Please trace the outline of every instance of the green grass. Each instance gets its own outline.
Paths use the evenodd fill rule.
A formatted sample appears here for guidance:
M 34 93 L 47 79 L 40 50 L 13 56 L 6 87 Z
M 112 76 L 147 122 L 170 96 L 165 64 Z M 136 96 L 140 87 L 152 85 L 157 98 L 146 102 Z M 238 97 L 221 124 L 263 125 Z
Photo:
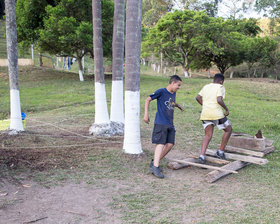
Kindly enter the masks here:
M 279 176 L 280 142 L 279 136 L 280 130 L 280 83 L 270 83 L 266 80 L 262 82 L 238 79 L 225 80 L 226 94 L 225 102 L 230 110 L 229 118 L 235 131 L 248 133 L 254 135 L 260 128 L 266 137 L 275 141 L 275 152 L 266 157 L 270 162 L 265 166 L 251 165 L 230 176 L 212 185 L 204 183 L 203 177 L 208 171 L 191 168 L 178 171 L 171 171 L 167 169 L 167 160 L 162 161 L 162 165 L 166 174 L 166 179 L 162 180 L 157 179 L 148 174 L 148 165 L 153 153 L 153 146 L 149 143 L 153 124 L 147 125 L 142 120 L 145 98 L 159 88 L 166 87 L 169 77 L 151 76 L 151 71 L 145 67 L 141 76 L 141 128 L 144 156 L 132 158 L 122 153 L 121 146 L 122 138 L 118 139 L 118 146 L 105 148 L 94 143 L 88 148 L 74 148 L 77 162 L 70 163 L 68 157 L 57 149 L 49 150 L 56 153 L 58 161 L 62 153 L 66 159 L 56 168 L 51 168 L 41 171 L 34 170 L 24 167 L 15 171 L 7 169 L 4 175 L 12 175 L 16 178 L 26 176 L 46 186 L 51 186 L 70 182 L 79 183 L 83 182 L 103 188 L 116 187 L 116 192 L 107 196 L 112 198 L 112 202 L 108 205 L 117 212 L 121 214 L 121 223 L 189 223 L 211 224 L 224 223 L 277 223 L 280 219 L 279 209 L 280 205 L 280 180 Z M 70 130 L 79 132 L 78 125 L 85 133 L 94 120 L 94 79 L 90 76 L 86 76 L 85 82 L 80 82 L 77 74 L 34 67 L 19 68 L 19 81 L 22 111 L 27 113 L 27 119 L 35 119 L 53 123 Z M 195 100 L 195 96 L 203 86 L 211 81 L 206 78 L 192 78 L 183 80 L 182 88 L 177 92 L 177 102 L 185 107 L 185 112 L 175 111 L 176 141 L 175 150 L 183 155 L 198 153 L 203 135 L 202 125 L 199 119 L 201 108 Z M 9 87 L 6 68 L 0 68 L 0 119 L 9 118 Z M 34 137 L 32 133 L 37 134 L 36 129 L 29 129 L 27 124 L 27 137 L 36 146 L 37 142 L 44 144 L 58 144 L 67 143 L 67 140 L 42 136 Z M 215 148 L 220 141 L 222 133 L 215 130 L 213 139 L 209 148 Z M 110 100 L 111 80 L 106 78 L 106 86 L 108 109 L 110 106 Z M 150 117 L 152 122 L 156 111 L 156 102 L 152 102 L 150 106 Z M 40 133 L 50 134 L 55 130 L 45 126 Z M 4 140 L 3 144 L 12 145 L 17 141 Z M 24 139 L 17 144 L 25 145 Z M 73 153 L 69 148 L 69 159 Z

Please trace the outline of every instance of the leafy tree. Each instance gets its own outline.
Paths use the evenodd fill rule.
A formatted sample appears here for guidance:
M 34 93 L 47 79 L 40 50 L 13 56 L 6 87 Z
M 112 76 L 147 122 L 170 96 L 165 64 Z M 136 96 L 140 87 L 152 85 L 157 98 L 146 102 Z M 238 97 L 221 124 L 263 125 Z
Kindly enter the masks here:
M 249 37 L 251 38 L 246 38 L 242 41 L 244 52 L 244 60 L 246 63 L 248 67 L 248 79 L 250 76 L 251 70 L 255 63 L 262 62 L 263 65 L 266 64 L 266 68 L 268 64 L 273 64 L 272 60 L 273 51 L 274 53 L 277 48 L 277 42 L 267 37 L 262 38 L 260 37 L 255 37 L 253 38 Z
M 249 36 L 255 36 L 258 32 L 259 28 L 253 20 L 225 20 L 221 18 L 211 18 L 209 23 L 206 26 L 202 33 L 193 40 L 193 44 L 195 45 L 197 52 L 196 56 L 193 61 L 193 67 L 198 68 L 207 68 L 211 62 L 215 64 L 222 74 L 230 67 L 238 65 L 243 62 L 244 58 L 244 54 L 242 42 L 245 39 Z
M 162 16 L 171 11 L 173 4 L 172 5 L 172 0 L 143 0 L 143 8 L 142 12 L 143 16 L 142 20 L 142 24 L 144 28 L 150 28 L 154 26 Z
M 262 10 L 267 13 L 269 13 L 265 15 L 271 17 L 280 17 L 280 4 L 279 0 L 256 0 L 255 3 L 255 7 L 258 11 L 262 11 Z
M 43 20 L 46 15 L 46 11 L 45 9 L 47 5 L 50 5 L 55 6 L 57 1 L 53 0 L 17 0 L 16 5 L 17 24 L 17 28 L 19 47 L 26 48 L 30 46 L 30 44 L 35 43 L 38 39 L 40 35 L 39 34 L 39 30 L 43 28 L 44 24 Z
M 171 13 L 168 13 L 160 19 L 155 27 L 151 29 L 144 43 L 143 42 L 142 54 L 144 57 L 154 52 L 154 55 L 159 57 L 162 52 L 165 59 L 174 64 L 180 64 L 185 71 L 185 75 L 187 78 L 189 68 L 196 51 L 192 43 L 192 40 L 203 28 L 209 19 L 209 17 L 203 12 L 189 11 L 191 10 L 179 11 L 177 10 Z

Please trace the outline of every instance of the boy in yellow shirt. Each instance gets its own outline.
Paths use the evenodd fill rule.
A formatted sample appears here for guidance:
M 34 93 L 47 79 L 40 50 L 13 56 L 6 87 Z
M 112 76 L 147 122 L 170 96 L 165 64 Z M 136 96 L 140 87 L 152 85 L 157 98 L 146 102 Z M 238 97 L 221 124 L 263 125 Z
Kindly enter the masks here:
M 223 103 L 223 98 L 225 98 L 225 89 L 223 85 L 224 81 L 224 76 L 221 74 L 216 74 L 214 77 L 213 83 L 208 84 L 204 86 L 197 96 L 196 99 L 199 104 L 202 105 L 202 110 L 200 120 L 202 121 L 205 132 L 205 135 L 201 147 L 201 154 L 199 158 L 199 163 L 205 164 L 205 154 L 208 146 L 211 140 L 213 134 L 214 126 L 217 126 L 219 130 L 224 130 L 224 134 L 222 138 L 222 142 L 219 150 L 217 151 L 216 156 L 221 159 L 226 159 L 224 152 L 227 143 L 230 137 L 232 132 L 232 128 L 229 121 L 226 117 L 229 115 L 229 111 L 224 102 Z M 224 108 L 225 114 L 223 111 Z

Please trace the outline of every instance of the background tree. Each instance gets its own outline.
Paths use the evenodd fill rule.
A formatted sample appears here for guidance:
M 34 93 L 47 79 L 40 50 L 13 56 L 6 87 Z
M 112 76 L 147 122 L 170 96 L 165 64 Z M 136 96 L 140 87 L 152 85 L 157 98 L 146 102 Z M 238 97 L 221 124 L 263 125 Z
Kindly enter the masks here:
M 232 20 L 229 19 L 225 20 L 222 18 L 211 18 L 209 23 L 205 27 L 202 33 L 201 33 L 192 41 L 198 51 L 194 60 L 194 67 L 198 68 L 204 64 L 208 65 L 210 60 L 214 64 L 215 64 L 222 74 L 224 74 L 226 70 L 232 66 L 238 65 L 242 63 L 244 59 L 244 54 L 242 42 L 248 36 L 253 36 L 258 33 L 259 27 L 250 20 Z
M 111 135 L 111 126 L 109 118 L 107 104 L 105 86 L 104 74 L 103 63 L 103 52 L 102 37 L 101 2 L 100 0 L 92 0 L 92 10 L 93 28 L 94 44 L 93 42 L 94 50 L 94 65 L 95 87 L 95 120 L 94 124 L 90 128 L 90 133 L 96 135 L 106 136 L 107 135 Z
M 250 76 L 253 66 L 257 63 L 266 61 L 266 63 L 270 60 L 266 60 L 272 58 L 271 56 L 276 49 L 277 49 L 278 43 L 275 41 L 267 37 L 262 38 L 258 37 L 250 37 L 244 39 L 242 45 L 243 43 L 244 51 L 244 61 L 246 62 L 248 69 L 248 78 L 250 78 Z M 255 70 L 254 75 L 256 71 L 257 70 Z
M 144 28 L 150 28 L 154 26 L 162 16 L 163 16 L 168 12 L 170 12 L 173 6 L 173 1 L 171 0 L 143 0 L 142 15 L 143 15 L 142 20 L 142 24 Z
M 15 0 L 5 0 L 6 18 L 6 39 L 7 45 L 8 67 L 9 72 L 10 90 L 10 129 L 16 131 L 24 131 L 21 115 L 20 96 L 19 92 L 18 73 L 18 62 L 17 39 L 16 16 L 15 4 Z
M 118 129 L 120 134 L 123 134 L 124 128 L 124 122 L 123 99 L 123 73 L 124 51 L 124 33 L 125 11 L 125 0 L 115 0 L 114 11 L 114 19 L 113 40 L 112 49 L 113 53 L 112 70 L 112 82 L 111 103 L 111 107 L 110 120 L 119 124 L 119 128 Z
M 3 19 L 4 14 L 5 16 L 4 10 L 5 12 L 5 5 L 4 0 L 0 0 L 0 19 Z
M 44 26 L 44 21 L 43 23 L 44 18 L 47 14 L 45 9 L 47 5 L 55 6 L 58 1 L 52 0 L 17 0 L 16 3 L 17 26 L 17 29 L 19 46 L 21 49 L 25 49 L 29 48 L 31 44 L 36 43 L 40 35 L 40 31 Z
M 134 154 L 138 154 L 142 153 L 141 139 L 140 132 L 140 60 L 141 38 L 141 18 L 142 0 L 128 0 L 126 8 L 126 31 L 125 54 L 125 124 L 124 141 L 123 148 L 125 153 Z
M 192 40 L 200 31 L 210 18 L 203 12 L 197 12 L 188 10 L 182 11 L 177 11 L 170 13 L 168 13 L 158 21 L 157 25 L 153 28 L 151 28 L 149 33 L 144 43 L 142 49 L 143 53 L 153 53 L 154 55 L 159 57 L 161 52 L 165 59 L 174 64 L 180 64 L 185 72 L 185 77 L 189 77 L 188 73 L 192 60 L 196 53 L 196 50 L 192 42 Z
M 76 58 L 79 66 L 79 73 L 80 81 L 83 81 L 83 75 L 82 58 L 85 54 L 89 53 L 93 56 L 92 41 L 93 43 L 92 34 L 92 25 L 89 21 L 91 18 L 91 5 L 90 1 L 86 0 L 77 1 L 73 0 L 61 0 L 59 4 L 56 6 L 47 5 L 46 10 L 47 14 L 44 21 L 44 28 L 40 30 L 40 38 L 38 43 L 40 50 L 59 56 L 67 56 Z

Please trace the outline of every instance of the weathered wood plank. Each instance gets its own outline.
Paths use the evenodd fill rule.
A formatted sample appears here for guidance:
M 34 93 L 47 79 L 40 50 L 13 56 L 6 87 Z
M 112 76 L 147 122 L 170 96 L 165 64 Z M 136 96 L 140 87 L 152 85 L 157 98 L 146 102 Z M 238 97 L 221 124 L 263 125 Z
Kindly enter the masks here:
M 232 146 L 226 146 L 225 151 L 230 152 L 235 152 L 248 155 L 260 157 L 264 157 L 265 153 L 264 152 L 260 152 L 246 149 L 234 147 Z M 220 145 L 218 145 L 218 148 L 220 148 Z
M 189 162 L 184 160 L 171 159 L 171 161 L 180 163 L 193 166 L 204 168 L 217 170 L 230 172 L 231 173 L 237 173 L 239 172 L 224 169 L 219 167 L 213 166 L 202 164 L 197 163 L 193 162 Z
M 254 163 L 255 164 L 264 165 L 268 163 L 268 160 L 266 159 L 249 156 L 246 156 L 242 155 L 229 153 L 225 153 L 225 155 L 227 159 L 238 160 L 246 162 Z M 207 149 L 206 154 L 208 155 L 215 156 L 216 152 L 217 151 L 213 150 Z
M 270 153 L 274 151 L 274 146 L 270 146 L 272 147 L 266 147 L 264 151 L 264 153 L 265 155 Z
M 265 139 L 263 138 L 254 138 L 239 136 L 231 136 L 228 143 L 228 146 L 230 146 L 234 147 L 247 149 L 257 151 L 261 151 L 261 152 L 265 150 Z
M 224 171 L 220 171 L 216 170 L 207 174 L 205 178 L 206 182 L 211 183 L 215 182 L 216 181 L 225 176 L 229 175 L 231 173 Z M 228 170 L 232 170 L 236 171 L 250 164 L 250 163 L 245 162 L 241 161 L 234 161 L 220 168 L 222 168 Z
M 169 162 L 168 164 L 168 168 L 175 170 L 176 170 L 183 168 L 188 167 L 191 165 L 175 162 Z M 193 158 L 187 158 L 185 159 L 184 160 L 184 161 L 191 162 L 196 162 L 197 160 Z
M 265 139 L 265 147 L 271 147 L 273 145 L 274 141 L 274 140 Z
M 207 156 L 205 156 L 205 160 L 211 163 L 219 164 L 220 165 L 224 165 L 230 163 L 230 161 L 219 159 L 215 157 Z M 200 157 L 193 155 L 187 155 L 192 158 L 198 159 Z

